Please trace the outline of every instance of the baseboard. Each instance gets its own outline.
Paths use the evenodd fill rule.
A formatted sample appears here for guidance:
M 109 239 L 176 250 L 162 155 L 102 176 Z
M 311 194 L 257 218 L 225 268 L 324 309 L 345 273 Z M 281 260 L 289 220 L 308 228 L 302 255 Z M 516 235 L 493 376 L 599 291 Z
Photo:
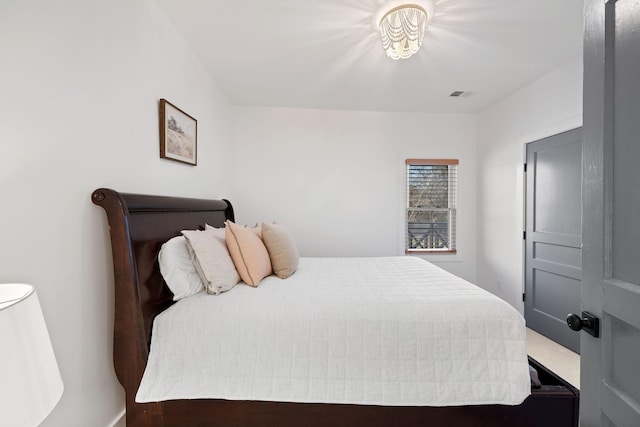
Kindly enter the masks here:
M 124 427 L 126 426 L 126 422 L 125 418 L 126 414 L 126 408 L 123 408 L 119 414 L 114 418 L 110 425 L 112 427 Z

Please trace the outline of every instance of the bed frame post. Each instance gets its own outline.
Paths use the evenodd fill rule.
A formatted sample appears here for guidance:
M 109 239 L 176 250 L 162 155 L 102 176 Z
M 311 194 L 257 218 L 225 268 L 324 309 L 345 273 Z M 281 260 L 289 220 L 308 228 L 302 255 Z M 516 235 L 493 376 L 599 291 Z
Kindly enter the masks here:
M 121 309 L 115 311 L 114 328 L 114 365 L 117 378 L 125 389 L 126 397 L 126 417 L 127 425 L 144 426 L 162 425 L 162 406 L 158 403 L 141 405 L 135 403 L 134 399 L 146 366 L 148 355 L 148 348 L 144 345 L 147 341 L 142 317 L 138 308 L 140 301 L 137 278 L 136 267 L 133 262 L 131 242 L 129 231 L 127 205 L 120 194 L 111 189 L 101 188 L 94 191 L 92 195 L 92 202 L 105 210 L 110 230 L 114 270 L 115 294 L 115 305 Z

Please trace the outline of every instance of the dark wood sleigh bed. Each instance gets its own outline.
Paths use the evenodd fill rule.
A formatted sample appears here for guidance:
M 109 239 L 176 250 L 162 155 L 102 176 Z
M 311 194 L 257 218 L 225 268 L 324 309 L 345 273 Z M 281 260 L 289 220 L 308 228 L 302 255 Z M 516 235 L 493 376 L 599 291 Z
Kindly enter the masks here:
M 530 363 L 538 372 L 543 386 L 532 390 L 532 394 L 519 406 L 492 405 L 437 407 L 415 407 L 221 400 L 175 400 L 152 403 L 136 403 L 134 399 L 147 363 L 154 317 L 173 304 L 173 296 L 160 275 L 157 258 L 161 245 L 184 229 L 203 228 L 205 223 L 218 227 L 222 227 L 225 220 L 235 220 L 231 203 L 226 200 L 211 200 L 119 193 L 110 189 L 101 188 L 93 192 L 92 201 L 106 211 L 111 240 L 115 286 L 114 366 L 119 381 L 125 389 L 126 401 L 126 421 L 128 426 L 393 426 L 578 426 L 579 391 L 532 359 Z

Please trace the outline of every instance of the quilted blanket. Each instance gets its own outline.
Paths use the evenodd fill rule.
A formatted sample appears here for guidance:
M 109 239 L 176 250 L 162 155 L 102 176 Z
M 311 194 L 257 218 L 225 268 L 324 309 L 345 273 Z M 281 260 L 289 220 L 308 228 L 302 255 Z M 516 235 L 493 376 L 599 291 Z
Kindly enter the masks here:
M 380 257 L 376 258 L 302 258 L 297 272 L 288 279 L 267 278 L 256 288 L 240 284 L 228 292 L 216 296 L 200 293 L 179 301 L 155 319 L 149 361 L 136 398 L 137 403 L 176 399 L 217 398 L 222 399 L 416 406 L 439 406 L 493 404 L 519 405 L 531 392 L 526 348 L 524 319 L 512 306 L 492 294 L 421 259 L 414 257 Z

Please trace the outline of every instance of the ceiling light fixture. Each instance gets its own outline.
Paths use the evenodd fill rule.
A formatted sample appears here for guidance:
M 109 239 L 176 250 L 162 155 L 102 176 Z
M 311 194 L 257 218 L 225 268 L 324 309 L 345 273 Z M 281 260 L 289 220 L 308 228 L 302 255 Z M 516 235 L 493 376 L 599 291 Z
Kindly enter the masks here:
M 380 32 L 382 44 L 387 56 L 395 60 L 408 58 L 417 52 L 422 44 L 427 23 L 433 13 L 433 5 L 431 1 L 423 0 L 409 4 L 401 3 L 397 1 L 390 1 L 386 2 L 376 15 L 375 19 L 377 28 Z

